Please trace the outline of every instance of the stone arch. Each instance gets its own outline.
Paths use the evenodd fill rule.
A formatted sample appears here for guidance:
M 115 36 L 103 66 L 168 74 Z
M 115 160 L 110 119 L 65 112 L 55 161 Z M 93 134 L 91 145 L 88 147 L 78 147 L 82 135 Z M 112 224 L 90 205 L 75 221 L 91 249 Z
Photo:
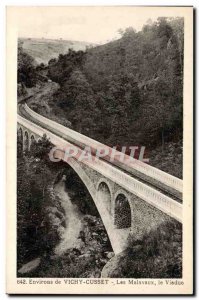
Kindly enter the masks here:
M 23 132 L 22 127 L 19 126 L 17 132 L 17 151 L 22 152 L 23 150 L 23 139 L 24 141 L 23 136 Z
M 115 238 L 116 237 L 112 236 L 113 223 L 112 220 L 111 215 L 108 211 L 103 209 L 103 206 L 101 206 L 101 202 L 99 201 L 98 200 L 96 187 L 84 170 L 80 163 L 72 158 L 71 158 L 64 161 L 70 165 L 80 178 L 86 187 L 92 198 L 95 204 L 100 216 L 102 220 L 106 230 L 109 237 L 110 242 L 113 249 L 116 253 L 118 252 L 114 242 L 115 242 Z
M 30 140 L 35 140 L 35 138 L 34 134 L 31 134 Z
M 30 141 L 30 150 L 33 150 L 35 146 L 36 142 L 36 139 L 34 135 L 35 134 L 31 134 Z
M 25 131 L 24 134 L 24 144 L 23 142 L 24 147 L 24 151 L 29 151 L 29 135 L 27 131 Z
M 132 223 L 132 208 L 131 203 L 129 200 L 128 194 L 123 191 L 124 190 L 119 190 L 116 194 L 114 200 L 114 225 L 119 229 L 130 228 Z
M 110 186 L 107 180 L 105 179 L 101 179 L 98 184 L 97 187 L 97 201 L 101 201 L 99 202 L 103 203 L 105 209 L 111 214 L 111 210 L 112 196 L 112 191 Z
M 106 178 L 102 178 L 98 181 L 97 186 L 97 190 L 98 190 L 101 183 L 105 183 L 107 185 L 111 195 L 111 200 L 113 197 L 113 191 L 110 183 Z
M 96 196 L 96 191 L 94 187 L 94 185 L 83 169 L 78 162 L 77 162 L 72 158 L 68 159 L 67 159 L 66 163 L 68 163 L 70 165 L 80 178 L 86 187 L 91 196 L 95 202 Z
M 17 130 L 18 135 L 22 138 L 23 138 L 23 130 L 21 126 L 19 126 Z

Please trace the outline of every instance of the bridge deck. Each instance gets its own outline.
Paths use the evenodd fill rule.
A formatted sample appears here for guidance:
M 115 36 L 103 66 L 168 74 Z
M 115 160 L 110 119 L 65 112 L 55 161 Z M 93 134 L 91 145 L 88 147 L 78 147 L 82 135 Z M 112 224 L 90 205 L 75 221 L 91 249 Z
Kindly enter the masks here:
M 126 173 L 122 170 L 112 165 L 101 159 L 99 159 L 97 163 L 95 163 L 88 161 L 84 162 L 88 167 L 95 170 L 100 173 L 104 176 L 115 182 L 128 191 L 134 194 L 140 198 L 144 200 L 153 206 L 161 210 L 167 214 L 181 222 L 182 218 L 182 205 L 173 199 L 167 196 L 155 189 L 151 187 L 147 184 L 145 184 L 132 177 L 132 175 Z M 24 107 L 20 107 L 20 113 L 23 113 L 29 120 L 22 117 L 18 115 L 18 122 L 23 126 L 42 137 L 45 132 L 53 144 L 64 148 L 65 145 L 71 146 L 72 144 L 62 137 L 60 137 L 61 133 L 57 134 L 58 129 L 55 127 L 52 133 L 52 127 L 47 124 L 44 129 L 42 121 L 32 121 L 32 117 L 28 115 L 27 110 L 24 114 Z M 80 147 L 80 151 L 83 151 Z
M 159 191 L 163 192 L 165 195 L 172 196 L 174 200 L 182 202 L 182 180 L 175 177 L 160 170 L 150 166 L 142 162 L 134 159 L 132 166 L 125 162 L 129 159 L 129 156 L 125 155 L 125 160 L 121 163 L 117 158 L 111 163 L 108 156 L 101 159 L 121 170 L 130 176 L 134 177 L 141 182 L 145 183 Z M 38 114 L 33 111 L 26 105 L 20 104 L 19 107 L 19 112 L 22 116 L 36 124 L 46 129 L 55 134 L 74 145 L 82 149 L 89 145 L 92 149 L 96 149 L 98 147 L 106 147 L 109 151 L 111 148 L 100 143 L 92 139 L 87 137 L 61 125 Z M 117 151 L 115 152 L 119 154 L 121 152 Z

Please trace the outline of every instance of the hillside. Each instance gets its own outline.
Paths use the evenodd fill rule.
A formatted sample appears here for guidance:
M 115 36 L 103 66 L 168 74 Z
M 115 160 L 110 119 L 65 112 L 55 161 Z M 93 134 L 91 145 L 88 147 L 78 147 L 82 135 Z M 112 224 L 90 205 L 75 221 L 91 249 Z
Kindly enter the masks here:
M 183 19 L 170 19 L 160 18 L 156 23 L 144 26 L 142 31 L 136 32 L 132 29 L 126 30 L 120 39 L 85 51 L 71 51 L 50 64 L 48 75 L 52 80 L 60 84 L 60 91 L 56 95 L 56 104 L 64 111 L 76 130 L 83 132 L 97 138 L 110 145 L 130 143 L 132 145 L 146 145 L 151 148 L 158 144 L 163 144 L 173 139 L 177 140 L 182 137 L 182 107 L 183 85 Z
M 22 83 L 31 88 L 38 82 L 38 72 L 44 75 L 53 82 L 57 83 L 56 90 L 48 96 L 48 110 L 44 109 L 45 105 L 41 106 L 38 100 L 32 98 L 31 103 L 32 108 L 52 119 L 56 119 L 64 125 L 69 121 L 73 129 L 110 146 L 117 146 L 118 150 L 123 146 L 146 146 L 147 151 L 147 158 L 151 159 L 151 164 L 165 171 L 177 176 L 182 177 L 182 146 L 183 124 L 183 86 L 184 26 L 182 18 L 159 18 L 155 23 L 145 25 L 141 31 L 137 32 L 132 28 L 126 29 L 122 34 L 120 39 L 98 46 L 84 50 L 70 50 L 65 54 L 60 54 L 57 59 L 51 59 L 48 66 L 38 68 L 26 68 L 27 63 L 22 62 L 27 61 L 31 62 L 31 55 L 27 56 L 23 51 L 19 52 L 22 58 L 18 70 L 18 84 Z
M 47 39 L 25 38 L 20 38 L 18 43 L 21 43 L 23 48 L 25 52 L 33 57 L 38 64 L 43 63 L 47 64 L 49 60 L 53 58 L 57 58 L 60 54 L 66 54 L 69 48 L 70 48 L 76 51 L 81 50 L 85 50 L 87 46 L 93 45 L 85 42 L 78 41 L 62 40 Z

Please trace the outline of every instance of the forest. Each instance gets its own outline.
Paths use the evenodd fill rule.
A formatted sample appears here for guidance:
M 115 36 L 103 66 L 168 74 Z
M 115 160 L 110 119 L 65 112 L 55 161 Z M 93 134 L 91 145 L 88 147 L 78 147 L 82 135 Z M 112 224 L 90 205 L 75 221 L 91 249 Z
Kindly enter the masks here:
M 159 18 L 157 22 L 145 25 L 141 31 L 136 33 L 131 27 L 121 33 L 121 39 L 90 49 L 85 52 L 81 51 L 75 52 L 71 50 L 65 55 L 60 55 L 58 59 L 49 61 L 48 68 L 48 76 L 54 81 L 60 84 L 60 89 L 54 96 L 57 105 L 66 112 L 66 116 L 71 122 L 74 129 L 110 145 L 130 145 L 145 145 L 151 148 L 158 144 L 162 144 L 166 141 L 182 138 L 183 59 L 183 19 L 171 19 Z
M 160 18 L 155 22 L 148 21 L 141 31 L 137 32 L 132 28 L 128 28 L 124 31 L 120 30 L 121 38 L 104 45 L 86 49 L 86 51 L 75 51 L 71 49 L 65 55 L 60 54 L 58 58 L 51 59 L 47 65 L 34 66 L 31 57 L 27 68 L 27 54 L 19 50 L 19 62 L 25 60 L 25 63 L 18 63 L 18 83 L 22 82 L 26 86 L 34 86 L 38 79 L 38 74 L 44 74 L 54 82 L 59 83 L 59 88 L 53 95 L 51 103 L 58 115 L 59 109 L 71 123 L 72 128 L 82 133 L 111 146 L 116 145 L 144 145 L 151 149 L 160 144 L 164 148 L 165 142 L 173 141 L 177 142 L 182 139 L 183 121 L 183 44 L 183 18 Z

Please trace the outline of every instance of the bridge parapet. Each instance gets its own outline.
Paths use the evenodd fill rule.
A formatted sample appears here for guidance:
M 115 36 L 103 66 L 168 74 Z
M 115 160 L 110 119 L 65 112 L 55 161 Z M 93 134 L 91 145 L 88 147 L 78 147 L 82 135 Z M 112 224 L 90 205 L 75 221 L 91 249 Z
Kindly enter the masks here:
M 129 163 L 129 156 L 125 154 L 125 160 L 121 163 L 116 159 L 113 164 L 115 163 L 118 167 L 135 175 L 147 181 L 147 180 L 153 184 L 157 184 L 158 187 L 168 188 L 169 192 L 173 192 L 176 193 L 176 196 L 181 198 L 183 190 L 183 184 L 182 180 L 169 174 L 140 161 L 133 158 L 131 158 L 131 163 Z M 25 103 L 25 109 L 28 114 L 33 118 L 47 125 L 53 129 L 57 129 L 60 133 L 61 136 L 66 137 L 68 141 L 73 143 L 80 147 L 90 146 L 93 149 L 97 149 L 101 148 L 106 149 L 111 153 L 111 148 L 86 136 L 55 122 L 40 115 L 32 110 Z M 122 153 L 116 150 L 116 156 Z

